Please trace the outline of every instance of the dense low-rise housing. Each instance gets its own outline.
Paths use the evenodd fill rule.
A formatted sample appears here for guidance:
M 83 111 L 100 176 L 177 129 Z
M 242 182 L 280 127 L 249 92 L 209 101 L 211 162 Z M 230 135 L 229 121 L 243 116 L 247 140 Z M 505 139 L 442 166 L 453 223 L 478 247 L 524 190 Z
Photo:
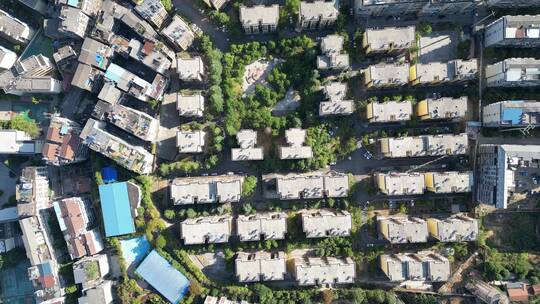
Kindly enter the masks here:
M 106 254 L 98 254 L 96 255 L 84 257 L 78 260 L 73 263 L 73 272 L 74 280 L 75 284 L 82 284 L 83 291 L 94 287 L 101 284 L 103 281 L 103 277 L 109 274 L 111 270 L 110 268 L 109 259 Z
M 468 98 L 465 96 L 457 98 L 443 97 L 435 99 L 429 98 L 419 101 L 416 107 L 416 113 L 417 117 L 421 120 L 425 120 L 462 119 L 468 114 Z
M 7 13 L 6 11 L 0 10 L 0 37 L 1 37 L 13 43 L 27 44 L 32 38 L 34 34 L 34 30 L 25 23 Z
M 195 177 L 177 178 L 172 181 L 170 187 L 171 198 L 174 205 L 183 205 L 207 203 L 216 203 L 237 202 L 240 200 L 242 192 L 242 185 L 244 180 L 243 176 L 235 175 L 224 175 L 220 176 L 205 176 Z
M 227 243 L 232 233 L 232 217 L 228 215 L 223 216 L 210 216 L 187 219 L 181 222 L 181 237 L 183 240 L 185 245 L 215 243 Z
M 92 304 L 96 303 L 105 304 L 109 304 L 113 303 L 113 282 L 111 281 L 107 280 L 92 288 L 84 290 L 81 297 L 78 300 L 78 304 Z
M 410 100 L 405 100 L 403 101 L 390 101 L 379 103 L 381 102 L 373 102 L 369 103 L 366 107 L 366 115 L 368 120 L 375 123 L 407 121 L 411 119 L 412 115 L 412 104 Z
M 92 66 L 81 63 L 79 63 L 77 67 L 74 75 L 71 82 L 71 85 L 82 89 L 91 92 L 96 92 L 100 89 L 103 82 L 103 78 L 104 74 L 101 70 Z
M 442 242 L 452 242 L 475 241 L 477 238 L 479 233 L 479 229 L 477 220 L 464 215 L 456 215 L 445 219 L 429 218 L 427 220 L 429 234 L 433 237 Z
M 102 7 L 103 0 L 58 0 L 57 3 L 60 4 L 67 5 L 80 9 L 82 12 L 91 17 L 95 16 L 98 14 Z
M 157 135 L 159 126 L 159 122 L 156 119 L 145 113 L 119 104 L 111 104 L 99 100 L 94 109 L 93 115 L 98 119 L 109 122 L 127 132 L 134 135 L 143 140 L 153 142 L 157 140 Z
M 486 85 L 489 87 L 533 87 L 540 86 L 540 60 L 532 58 L 508 58 L 504 60 L 487 66 L 486 65 L 485 72 Z
M 98 229 L 90 229 L 95 216 L 91 210 L 90 202 L 85 198 L 77 197 L 73 197 L 53 202 L 54 208 L 59 225 L 65 239 L 70 257 L 76 259 L 87 255 L 90 256 L 101 252 L 104 248 Z
M 349 236 L 352 228 L 352 218 L 350 212 L 343 210 L 321 209 L 311 209 L 300 211 L 300 215 L 302 224 L 302 228 L 307 238 L 335 237 L 336 236 Z
M 363 35 L 362 45 L 366 54 L 379 53 L 397 53 L 406 51 L 412 48 L 416 43 L 415 30 L 415 26 L 409 26 L 405 27 L 394 27 L 372 28 L 366 29 Z
M 110 58 L 114 55 L 114 50 L 107 45 L 91 38 L 86 37 L 83 42 L 78 60 L 80 62 L 94 67 L 104 71 L 108 66 L 110 62 Z
M 540 45 L 540 15 L 521 15 L 515 16 L 505 15 L 487 25 L 484 32 L 484 46 L 487 47 L 507 46 L 518 47 L 536 47 Z
M 425 187 L 424 175 L 421 173 L 411 172 L 413 173 L 404 173 L 393 172 L 389 173 L 376 173 L 375 177 L 378 188 L 382 193 L 389 195 L 415 195 L 424 193 Z
M 176 64 L 177 70 L 180 80 L 185 81 L 202 81 L 205 75 L 204 63 L 200 56 L 188 57 L 183 56 L 179 56 L 176 60 Z
M 537 177 L 540 172 L 540 145 L 503 145 L 485 144 L 479 146 L 477 166 L 478 174 L 478 182 L 476 192 L 478 202 L 495 206 L 498 208 L 506 208 L 512 201 L 527 198 L 529 192 L 537 188 Z
M 80 137 L 89 148 L 113 160 L 127 169 L 142 174 L 149 174 L 153 169 L 154 156 L 149 152 L 140 146 L 131 145 L 122 139 L 110 133 L 105 130 L 106 123 L 89 118 L 80 135 Z
M 280 159 L 304 159 L 313 157 L 313 152 L 311 146 L 305 146 L 304 144 L 306 136 L 306 130 L 294 128 L 285 131 L 285 139 L 288 145 L 286 146 L 280 146 L 278 150 Z
M 22 60 L 17 60 L 11 69 L 3 71 L 0 75 L 0 88 L 4 90 L 5 93 L 14 95 L 39 94 L 59 94 L 62 90 L 61 82 L 57 80 L 52 72 L 54 71 L 54 66 L 50 59 L 40 54 L 36 55 L 32 55 Z
M 188 24 L 177 15 L 174 15 L 171 22 L 160 32 L 166 38 L 177 48 L 181 50 L 186 50 L 190 47 L 193 42 L 195 38 L 194 34 Z
M 10 69 L 15 63 L 17 59 L 17 54 L 14 52 L 4 47 L 0 46 L 0 69 Z
M 335 0 L 327 1 L 317 0 L 312 2 L 301 1 L 299 11 L 299 26 L 303 29 L 311 30 L 312 29 L 322 29 L 327 28 L 333 26 L 336 22 L 339 15 L 339 1 Z
M 264 213 L 257 213 L 249 215 L 239 215 L 236 221 L 236 230 L 240 241 L 279 240 L 284 239 L 287 231 L 287 214 L 283 212 L 268 212 Z
M 83 145 L 79 136 L 81 129 L 80 125 L 66 118 L 57 115 L 52 117 L 46 134 L 45 141 L 42 147 L 43 160 L 49 165 L 53 165 L 57 166 L 77 163 L 86 160 L 88 157 L 88 148 L 84 145 Z
M 508 100 L 493 103 L 483 107 L 482 116 L 482 122 L 484 127 L 523 127 L 536 126 L 540 125 L 540 102 L 536 101 L 516 100 Z
M 105 79 L 110 82 L 115 84 L 117 88 L 142 101 L 148 101 L 151 99 L 157 99 L 161 98 L 167 82 L 166 78 L 159 74 L 156 75 L 152 83 L 150 83 L 127 70 L 113 63 L 111 63 L 108 67 L 104 75 Z
M 193 130 L 189 131 L 177 131 L 176 136 L 176 144 L 178 148 L 179 153 L 202 153 L 206 144 L 206 132 L 202 130 Z
M 238 132 L 236 136 L 240 148 L 235 148 L 231 149 L 231 159 L 234 161 L 262 160 L 264 157 L 263 147 L 256 147 L 257 141 L 257 131 L 248 129 L 243 129 Z
M 349 59 L 349 55 L 345 53 L 343 46 L 344 40 L 343 36 L 335 34 L 323 37 L 321 41 L 321 50 L 322 54 L 317 57 L 317 68 L 325 70 L 330 69 L 341 70 L 349 68 L 350 64 Z
M 384 273 L 386 274 L 390 281 L 404 281 L 408 280 L 415 281 L 443 282 L 448 280 L 450 276 L 450 261 L 445 257 L 434 252 L 420 252 L 416 253 L 384 254 L 380 256 L 380 266 Z
M 431 156 L 456 155 L 466 154 L 468 150 L 468 137 L 466 133 L 455 135 L 450 134 L 430 135 L 425 135 L 410 137 L 390 138 L 392 137 L 378 139 L 379 150 L 383 157 L 394 158 Z
M 378 230 L 380 235 L 393 244 L 416 243 L 423 243 L 427 242 L 428 236 L 428 231 L 427 222 L 421 218 L 402 216 L 390 216 L 386 217 L 382 216 L 377 216 L 377 222 Z
M 337 197 L 347 197 L 349 190 L 349 180 L 348 175 L 332 171 L 326 172 L 318 171 L 306 173 L 272 174 L 262 177 L 266 180 L 268 185 L 275 185 L 275 193 L 267 190 L 265 195 L 272 198 L 276 197 L 282 200 L 311 199 L 316 199 L 328 197 L 336 198 Z
M 327 285 L 352 284 L 356 278 L 356 273 L 355 262 L 350 258 L 322 257 L 304 257 L 302 258 L 295 258 L 293 261 L 293 274 L 295 279 L 300 286 Z
M 246 34 L 250 34 L 267 33 L 274 32 L 277 28 L 279 20 L 279 4 L 274 4 L 270 6 L 260 5 L 256 5 L 252 7 L 241 5 L 239 11 L 239 18 L 243 28 Z
M 244 283 L 256 282 L 273 281 L 284 280 L 286 272 L 286 253 L 282 251 L 275 252 L 259 251 L 257 252 L 238 252 L 235 261 L 236 276 L 239 282 Z

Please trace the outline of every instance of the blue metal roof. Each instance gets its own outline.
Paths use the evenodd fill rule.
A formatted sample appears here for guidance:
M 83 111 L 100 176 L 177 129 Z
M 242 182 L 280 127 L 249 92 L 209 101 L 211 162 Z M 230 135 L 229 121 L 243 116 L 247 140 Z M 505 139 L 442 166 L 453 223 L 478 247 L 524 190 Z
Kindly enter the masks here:
M 512 123 L 510 124 L 520 124 L 523 111 L 521 108 L 505 108 L 503 112 L 503 121 L 508 121 Z
M 189 280 L 179 271 L 172 266 L 167 260 L 157 253 L 154 249 L 139 266 L 136 270 L 137 275 L 138 274 L 155 289 L 169 301 L 174 304 L 178 304 L 187 292 L 190 284 Z
M 105 183 L 116 182 L 118 176 L 118 172 L 117 171 L 114 167 L 109 166 L 107 167 L 102 168 L 101 172 L 102 174 L 102 178 Z
M 126 181 L 119 183 L 114 183 L 99 186 L 100 200 L 106 236 L 108 237 L 113 236 L 123 235 L 135 232 L 135 228 L 133 220 Z
M 117 83 L 122 77 L 123 73 L 124 75 L 126 71 L 121 67 L 115 64 L 110 64 L 105 73 L 105 77 L 108 79 Z

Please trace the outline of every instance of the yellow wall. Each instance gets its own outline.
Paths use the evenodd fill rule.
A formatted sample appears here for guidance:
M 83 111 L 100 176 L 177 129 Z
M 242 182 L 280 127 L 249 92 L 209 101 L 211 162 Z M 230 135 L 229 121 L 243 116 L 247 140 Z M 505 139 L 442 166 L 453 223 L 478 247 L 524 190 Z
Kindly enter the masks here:
M 379 232 L 383 235 L 388 239 L 389 239 L 388 232 L 388 225 L 385 223 L 378 221 L 378 224 Z
M 366 107 L 366 116 L 368 120 L 372 118 L 373 118 L 373 103 L 369 103 Z
M 388 274 L 388 264 L 386 260 L 386 257 L 383 255 L 381 255 L 380 258 L 380 266 L 382 270 L 385 274 Z
M 371 78 L 369 69 L 366 69 L 364 73 L 364 84 L 369 87 L 370 85 L 371 87 Z
M 381 192 L 385 192 L 385 194 L 387 190 L 386 188 L 385 179 L 383 175 L 379 174 L 377 174 L 376 177 L 376 181 L 377 185 Z
M 438 238 L 438 236 L 437 221 L 434 219 L 429 219 L 427 220 L 428 230 L 429 234 L 437 238 Z
M 421 100 L 417 105 L 417 115 L 420 119 L 424 119 L 429 118 L 428 107 L 428 105 L 427 100 Z M 424 116 L 426 117 L 423 117 Z
M 409 80 L 412 84 L 416 84 L 418 83 L 417 76 L 417 72 L 416 65 L 414 64 L 410 66 L 409 71 Z
M 429 190 L 433 191 L 435 187 L 434 186 L 434 182 L 433 173 L 424 173 L 425 187 Z

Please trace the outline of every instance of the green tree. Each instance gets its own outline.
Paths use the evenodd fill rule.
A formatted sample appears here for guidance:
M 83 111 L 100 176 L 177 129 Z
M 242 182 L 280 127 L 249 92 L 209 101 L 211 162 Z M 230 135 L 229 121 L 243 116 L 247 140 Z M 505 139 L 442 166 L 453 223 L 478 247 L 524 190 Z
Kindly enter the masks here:
M 167 220 L 173 220 L 175 217 L 175 211 L 170 209 L 168 209 L 164 211 L 164 215 Z
M 156 239 L 155 244 L 156 248 L 161 249 L 163 249 L 165 247 L 167 242 L 166 241 L 165 237 L 163 235 L 159 235 Z
M 253 195 L 257 186 L 257 177 L 253 176 L 247 176 L 244 180 L 242 187 L 242 196 L 247 197 L 249 197 Z
M 23 131 L 33 138 L 37 138 L 40 134 L 41 130 L 37 123 L 33 120 L 29 118 L 28 118 L 22 114 L 20 114 L 15 116 L 10 120 L 8 124 L 10 126 L 7 128 Z
M 173 7 L 171 0 L 161 0 L 161 2 L 164 7 L 166 11 L 170 13 L 172 11 Z

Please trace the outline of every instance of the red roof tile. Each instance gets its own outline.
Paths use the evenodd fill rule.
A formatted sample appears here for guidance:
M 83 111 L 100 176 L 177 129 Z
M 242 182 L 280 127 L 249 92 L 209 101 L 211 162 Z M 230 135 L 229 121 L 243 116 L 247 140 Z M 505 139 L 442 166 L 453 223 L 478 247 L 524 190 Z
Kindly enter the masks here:
M 52 161 L 56 159 L 56 154 L 60 146 L 56 144 L 46 143 L 43 145 L 42 152 L 43 155 L 47 160 Z
M 61 144 L 62 142 L 62 137 L 59 132 L 60 131 L 59 129 L 54 127 L 50 127 L 48 130 L 46 138 L 47 140 Z
M 45 288 L 50 288 L 54 286 L 55 284 L 55 279 L 53 275 L 45 275 L 47 276 L 43 276 L 39 279 L 41 283 L 41 285 Z

